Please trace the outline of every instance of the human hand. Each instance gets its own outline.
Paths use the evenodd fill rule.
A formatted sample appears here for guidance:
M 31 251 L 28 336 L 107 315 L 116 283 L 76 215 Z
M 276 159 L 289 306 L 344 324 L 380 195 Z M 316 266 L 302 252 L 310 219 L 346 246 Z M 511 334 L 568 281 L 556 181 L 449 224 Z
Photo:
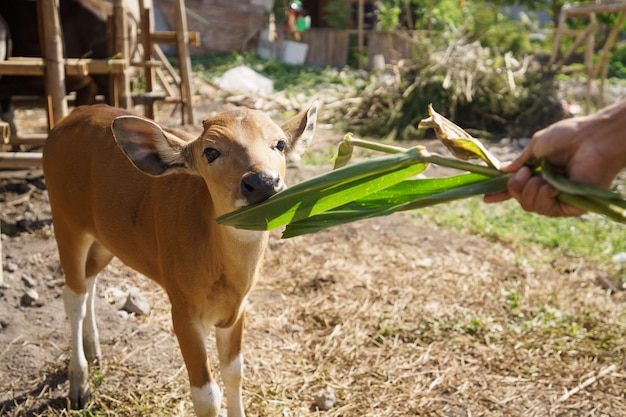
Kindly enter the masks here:
M 544 157 L 557 169 L 574 182 L 608 188 L 617 174 L 626 164 L 626 142 L 624 135 L 626 124 L 622 114 L 614 115 L 616 109 L 623 113 L 626 106 L 622 104 L 590 116 L 562 120 L 536 133 L 527 148 L 512 162 L 501 170 L 514 174 L 509 181 L 507 191 L 496 194 L 486 195 L 484 200 L 487 204 L 514 198 L 518 201 L 524 210 L 548 216 L 577 216 L 583 214 L 583 210 L 564 203 L 557 199 L 559 192 L 541 177 L 532 175 L 532 170 L 524 164 Z

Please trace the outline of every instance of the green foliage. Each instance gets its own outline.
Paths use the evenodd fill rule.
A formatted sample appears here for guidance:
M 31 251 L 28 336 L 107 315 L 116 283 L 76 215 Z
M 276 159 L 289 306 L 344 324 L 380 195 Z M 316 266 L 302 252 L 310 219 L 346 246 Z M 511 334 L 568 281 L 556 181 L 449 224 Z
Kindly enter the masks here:
M 468 37 L 470 42 L 478 41 L 484 46 L 502 53 L 511 52 L 517 57 L 523 57 L 533 52 L 533 46 L 530 40 L 529 29 L 528 23 L 523 22 L 502 16 L 497 8 L 479 3 L 475 7 L 471 23 L 468 27 Z
M 412 3 L 415 16 L 415 28 L 421 30 L 448 31 L 453 30 L 462 26 L 464 18 L 466 18 L 469 11 L 468 7 L 460 8 L 458 0 L 444 0 L 433 2 L 430 0 L 413 0 Z
M 324 8 L 324 17 L 329 27 L 333 28 L 344 29 L 350 28 L 352 17 L 352 7 L 349 2 L 342 0 L 333 0 L 328 2 Z
M 622 45 L 615 50 L 611 55 L 608 65 L 608 71 L 607 73 L 608 77 L 620 78 L 621 79 L 626 79 L 626 45 Z
M 402 0 L 384 0 L 380 2 L 379 11 L 379 29 L 385 31 L 389 31 L 397 29 L 400 25 L 401 4 L 404 3 Z

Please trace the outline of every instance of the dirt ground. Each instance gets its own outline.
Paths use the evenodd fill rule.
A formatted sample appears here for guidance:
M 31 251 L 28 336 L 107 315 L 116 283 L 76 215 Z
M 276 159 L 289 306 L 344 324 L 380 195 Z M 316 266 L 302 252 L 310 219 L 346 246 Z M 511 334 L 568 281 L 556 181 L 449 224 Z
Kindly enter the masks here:
M 505 243 L 440 229 L 435 224 L 419 224 L 406 213 L 352 224 L 284 241 L 274 230 L 261 276 L 249 299 L 245 347 L 244 401 L 249 416 L 626 416 L 626 313 L 624 293 L 598 284 L 607 274 L 603 267 L 582 259 L 553 256 L 550 252 L 534 248 L 517 248 Z M 0 206 L 4 284 L 0 285 L 0 416 L 68 415 L 66 404 L 69 328 L 61 301 L 62 279 L 42 172 L 35 170 L 0 172 Z M 169 319 L 169 306 L 163 291 L 116 260 L 100 275 L 97 310 L 104 361 L 91 373 L 95 392 L 87 415 L 192 415 L 186 374 Z M 145 315 L 127 314 L 117 301 L 110 301 L 116 290 L 127 290 L 129 286 L 138 287 L 152 309 Z M 343 134 L 319 128 L 313 153 L 340 142 Z M 288 170 L 292 183 L 330 168 L 304 166 Z M 315 406 L 316 394 L 328 387 L 337 398 L 328 411 Z M 502 145 L 493 151 L 500 156 L 516 153 L 519 148 Z M 214 107 L 198 107 L 198 119 L 206 117 Z M 31 120 L 42 121 L 39 112 L 21 113 Z M 563 321 L 571 324 L 567 333 L 561 332 Z

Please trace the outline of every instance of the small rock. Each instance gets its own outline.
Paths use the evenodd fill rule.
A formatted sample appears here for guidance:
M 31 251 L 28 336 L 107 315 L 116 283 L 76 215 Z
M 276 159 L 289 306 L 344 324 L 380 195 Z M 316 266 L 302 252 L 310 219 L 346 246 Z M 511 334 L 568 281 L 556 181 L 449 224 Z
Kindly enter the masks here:
M 118 306 L 122 309 L 125 302 L 128 297 L 128 293 L 116 287 L 108 287 L 104 292 L 105 297 L 110 304 Z
M 30 288 L 34 288 L 36 285 L 36 284 L 35 280 L 31 277 L 27 275 L 22 275 L 21 277 L 22 281 L 26 287 Z
M 122 309 L 137 315 L 144 315 L 150 312 L 150 307 L 148 303 L 138 289 L 130 289 L 129 293 L 125 303 Z
M 21 298 L 21 305 L 26 307 L 30 307 L 39 305 L 37 302 L 39 298 L 37 291 L 31 288 L 27 288 Z
M 415 263 L 416 266 L 427 268 L 431 268 L 433 266 L 434 262 L 435 261 L 431 258 L 424 258 L 417 260 Z
M 12 262 L 8 262 L 5 269 L 6 271 L 12 273 L 16 272 L 19 268 L 17 264 Z
M 613 262 L 620 264 L 626 263 L 626 252 L 621 252 L 619 253 L 618 253 L 612 257 Z
M 273 81 L 249 68 L 244 66 L 239 66 L 226 71 L 223 75 L 216 80 L 216 84 L 222 89 L 231 93 L 241 94 L 242 93 L 251 93 L 272 94 L 274 90 Z
M 328 410 L 334 407 L 337 401 L 335 393 L 332 387 L 327 386 L 327 387 L 321 390 L 316 394 L 315 399 L 315 406 L 320 410 Z

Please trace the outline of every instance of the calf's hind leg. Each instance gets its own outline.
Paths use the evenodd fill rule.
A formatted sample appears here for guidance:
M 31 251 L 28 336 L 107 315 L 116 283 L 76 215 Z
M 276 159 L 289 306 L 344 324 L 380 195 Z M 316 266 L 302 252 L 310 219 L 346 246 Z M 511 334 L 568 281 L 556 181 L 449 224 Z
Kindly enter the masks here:
M 101 358 L 101 352 L 99 340 L 99 336 L 96 323 L 95 306 L 95 299 L 97 275 L 113 258 L 112 254 L 96 241 L 91 246 L 89 250 L 86 265 L 86 273 L 87 301 L 86 314 L 83 326 L 83 343 L 86 357 L 89 362 L 94 362 Z

